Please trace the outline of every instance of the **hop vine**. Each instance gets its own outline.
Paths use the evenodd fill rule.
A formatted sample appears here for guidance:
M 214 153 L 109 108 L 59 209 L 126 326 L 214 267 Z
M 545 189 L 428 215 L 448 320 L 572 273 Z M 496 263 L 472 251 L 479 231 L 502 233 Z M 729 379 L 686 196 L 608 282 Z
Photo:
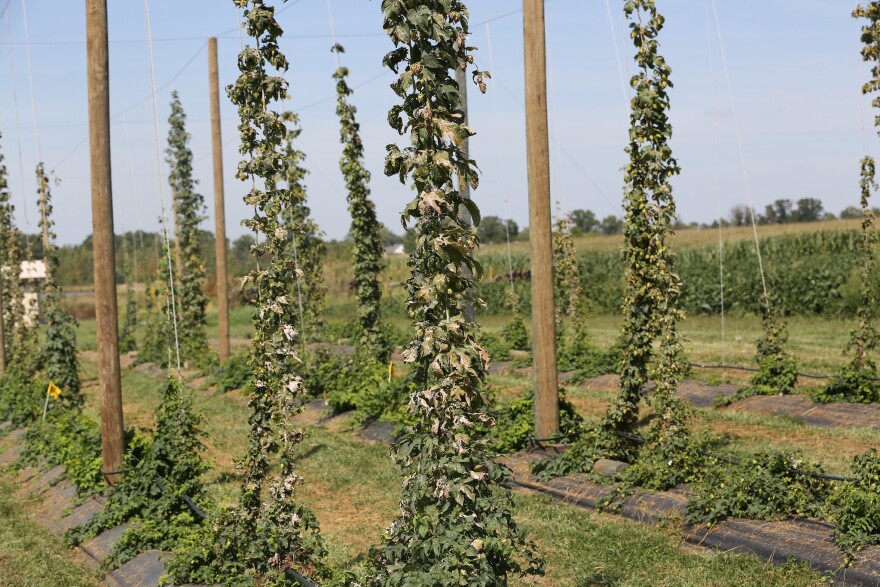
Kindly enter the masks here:
M 388 145 L 384 173 L 411 185 L 416 195 L 402 212 L 402 223 L 414 222 L 415 245 L 408 261 L 411 273 L 406 283 L 408 311 L 415 324 L 414 338 L 403 357 L 423 374 L 421 385 L 411 395 L 408 410 L 415 422 L 392 448 L 393 457 L 405 476 L 399 514 L 385 533 L 382 545 L 375 552 L 369 586 L 439 585 L 503 586 L 511 576 L 542 571 L 542 562 L 522 529 L 513 521 L 511 494 L 504 486 L 511 472 L 493 460 L 485 441 L 477 438 L 477 426 L 491 423 L 481 389 L 490 357 L 477 343 L 478 326 L 464 319 L 466 303 L 481 304 L 472 294 L 474 279 L 469 278 L 466 267 L 478 280 L 483 271 L 472 255 L 478 244 L 476 230 L 460 219 L 459 212 L 465 207 L 477 226 L 481 217 L 474 201 L 463 198 L 457 188 L 469 184 L 476 189 L 478 181 L 475 165 L 462 151 L 462 141 L 474 133 L 463 121 L 454 69 L 473 66 L 472 48 L 467 45 L 469 15 L 464 4 L 456 0 L 383 0 L 384 27 L 396 48 L 385 56 L 384 63 L 398 76 L 391 86 L 401 102 L 390 109 L 388 123 L 401 135 L 409 134 L 411 144 L 403 149 L 395 144 Z M 483 92 L 487 73 L 474 68 L 470 75 Z
M 290 236 L 285 255 L 292 260 L 297 274 L 292 283 L 290 295 L 293 302 L 290 306 L 292 322 L 306 342 L 315 340 L 323 332 L 326 288 L 323 272 L 323 259 L 326 251 L 321 232 L 312 218 L 307 202 L 307 191 L 303 182 L 308 172 L 303 166 L 305 154 L 294 145 L 301 133 L 298 116 L 290 111 L 280 114 L 286 129 L 282 150 L 285 161 L 285 171 L 278 179 L 285 182 L 291 196 L 291 204 L 283 216 L 284 226 Z
M 383 267 L 383 249 L 381 237 L 381 223 L 377 220 L 376 209 L 370 198 L 370 174 L 364 166 L 364 148 L 360 133 L 360 126 L 356 119 L 357 109 L 350 102 L 352 91 L 347 82 L 349 72 L 348 68 L 340 66 L 332 76 L 336 80 L 337 96 L 336 112 L 340 120 L 340 142 L 344 145 L 340 168 L 346 182 L 351 228 L 353 264 L 358 303 L 359 345 L 366 353 L 383 364 L 389 359 L 391 348 L 381 324 L 381 294 L 379 275 Z M 338 44 L 332 49 L 338 53 L 344 53 L 344 48 Z
M 169 252 L 170 243 L 162 243 L 155 279 L 146 286 L 146 304 L 144 338 L 138 356 L 138 361 L 151 361 L 164 368 L 172 363 L 172 353 L 175 353 L 175 345 L 173 327 L 174 318 L 171 311 L 171 297 L 170 293 L 171 267 L 169 263 Z
M 11 271 L 11 264 L 12 248 L 17 246 L 17 242 L 9 240 L 10 234 L 13 224 L 13 208 L 8 183 L 8 175 L 6 166 L 4 162 L 4 155 L 0 151 L 0 277 L 2 292 L 2 298 L 0 308 L 3 312 L 4 324 L 4 350 L 7 360 L 11 357 L 11 335 L 12 303 L 11 280 L 19 277 Z
M 638 69 L 630 81 L 635 95 L 631 98 L 629 160 L 625 168 L 625 224 L 624 233 L 625 287 L 623 307 L 624 320 L 620 342 L 622 355 L 619 363 L 620 389 L 617 400 L 609 409 L 601 425 L 589 431 L 560 459 L 543 464 L 537 469 L 545 476 L 575 472 L 589 472 L 597 458 L 603 457 L 639 462 L 636 475 L 646 485 L 674 484 L 667 474 L 690 441 L 687 423 L 687 411 L 675 394 L 678 381 L 683 377 L 686 365 L 677 326 L 684 315 L 679 306 L 681 282 L 674 270 L 674 259 L 667 242 L 676 213 L 670 180 L 680 169 L 669 144 L 673 130 L 668 118 L 671 69 L 659 53 L 658 36 L 665 22 L 652 0 L 628 0 L 624 6 L 636 52 L 635 59 Z M 658 414 L 652 425 L 646 447 L 640 448 L 625 435 L 636 432 L 641 396 L 652 374 L 656 383 L 650 399 Z M 655 353 L 653 345 L 659 339 L 659 350 Z
M 63 390 L 59 400 L 64 405 L 70 407 L 78 407 L 82 405 L 83 399 L 80 393 L 80 382 L 76 335 L 77 320 L 62 307 L 63 293 L 57 279 L 59 264 L 56 236 L 53 230 L 51 195 L 49 180 L 45 173 L 43 163 L 37 165 L 36 174 L 39 199 L 40 225 L 43 235 L 43 252 L 46 269 L 46 279 L 43 290 L 47 327 L 39 361 L 47 379 Z
M 135 285 L 133 281 L 133 274 L 131 256 L 131 252 L 132 248 L 126 247 L 124 259 L 124 274 L 126 289 L 126 295 L 125 316 L 119 338 L 119 347 L 120 353 L 125 353 L 136 351 L 138 347 L 137 343 L 136 334 L 138 323 L 138 305 L 135 296 Z
M 552 234 L 552 239 L 554 274 L 555 317 L 558 337 L 564 332 L 566 324 L 564 318 L 571 324 L 577 319 L 582 299 L 582 289 L 579 269 L 577 264 L 576 253 L 571 233 L 572 223 L 567 215 L 560 215 L 555 222 Z
M 206 312 L 207 298 L 203 291 L 205 280 L 205 268 L 199 235 L 199 226 L 205 218 L 204 197 L 195 191 L 196 181 L 192 176 L 193 155 L 189 147 L 190 134 L 186 131 L 186 116 L 177 92 L 173 91 L 172 97 L 166 160 L 171 169 L 169 180 L 174 195 L 179 267 L 175 268 L 175 297 L 178 308 L 178 337 L 182 361 L 202 363 L 207 356 Z
M 161 401 L 156 410 L 156 428 L 146 449 L 141 449 L 142 437 L 136 437 L 135 447 L 130 447 L 126 467 L 129 471 L 115 487 L 102 511 L 85 524 L 69 531 L 65 537 L 69 543 L 78 544 L 104 531 L 128 522 L 135 522 L 121 537 L 104 563 L 105 569 L 115 568 L 148 549 L 169 550 L 191 534 L 200 523 L 186 501 L 205 504 L 205 498 L 200 478 L 208 469 L 202 456 L 202 417 L 195 412 L 193 405 L 193 393 L 176 377 L 169 377 L 162 388 Z M 140 452 L 144 453 L 140 459 L 133 454 Z
M 275 18 L 275 9 L 262 0 L 233 0 L 243 11 L 246 31 L 256 45 L 243 47 L 238 60 L 240 75 L 227 91 L 240 116 L 241 153 L 246 158 L 239 163 L 237 177 L 252 184 L 244 203 L 255 208 L 254 216 L 243 223 L 261 238 L 251 249 L 256 258 L 269 260 L 246 276 L 244 282 L 253 285 L 256 291 L 250 391 L 249 444 L 246 454 L 237 462 L 241 478 L 239 505 L 212 518 L 204 545 L 195 540 L 192 551 L 181 552 L 176 558 L 174 574 L 188 580 L 247 579 L 258 585 L 282 584 L 289 570 L 314 579 L 323 573 L 324 547 L 314 515 L 295 500 L 295 489 L 302 481 L 296 471 L 294 453 L 305 432 L 291 424 L 304 393 L 302 379 L 294 372 L 297 364 L 297 331 L 291 323 L 290 283 L 296 280 L 294 262 L 287 254 L 292 231 L 301 231 L 303 227 L 288 222 L 300 201 L 291 184 L 279 186 L 279 178 L 288 178 L 290 162 L 282 148 L 288 133 L 284 116 L 271 109 L 287 97 L 287 83 L 282 76 L 289 63 L 277 44 L 283 32 Z
M 862 236 L 859 251 L 861 257 L 859 303 L 856 313 L 857 324 L 844 351 L 852 353 L 852 358 L 830 382 L 816 394 L 820 400 L 827 401 L 841 400 L 863 402 L 880 402 L 880 388 L 874 380 L 877 376 L 877 367 L 871 355 L 878 345 L 878 332 L 876 326 L 876 292 L 874 282 L 876 263 L 875 253 L 877 241 L 875 225 L 875 215 L 869 204 L 871 192 L 877 190 L 875 161 L 871 156 L 865 156 L 860 163 L 860 181 L 862 217 Z M 861 50 L 863 60 L 872 64 L 872 79 L 861 87 L 864 95 L 880 92 L 880 2 L 871 2 L 864 6 L 859 5 L 853 13 L 853 17 L 867 19 L 868 23 L 862 26 L 861 39 L 864 44 Z M 880 96 L 875 96 L 871 102 L 874 107 L 880 109 Z M 880 114 L 875 119 L 875 126 L 880 127 Z
M 761 305 L 763 334 L 757 341 L 756 361 L 758 366 L 758 371 L 750 378 L 752 389 L 746 393 L 772 394 L 793 392 L 797 381 L 797 361 L 786 350 L 788 339 L 788 333 L 785 323 L 779 319 L 773 304 L 767 295 L 763 295 Z
M 23 258 L 21 245 L 22 235 L 18 228 L 12 223 L 11 217 L 13 208 L 9 205 L 9 224 L 6 228 L 5 236 L 8 249 L 6 272 L 6 282 L 4 286 L 4 296 L 7 306 L 4 322 L 7 330 L 10 350 L 7 354 L 7 373 L 11 378 L 23 381 L 33 381 L 37 366 L 34 360 L 38 353 L 39 347 L 37 324 L 28 314 L 24 286 L 20 277 Z
M 640 70 L 631 79 L 632 86 L 630 143 L 626 150 L 630 158 L 625 173 L 625 241 L 626 291 L 623 305 L 624 321 L 620 393 L 617 403 L 606 416 L 606 425 L 617 431 L 632 431 L 637 423 L 639 398 L 648 378 L 653 342 L 661 335 L 660 365 L 657 374 L 664 377 L 653 394 L 664 405 L 675 388 L 675 379 L 681 376 L 682 366 L 671 359 L 680 354 L 676 324 L 683 317 L 678 305 L 681 283 L 673 268 L 673 255 L 666 244 L 676 212 L 670 179 L 681 172 L 669 146 L 672 130 L 668 118 L 671 69 L 660 54 L 657 38 L 665 21 L 652 0 L 632 0 L 625 3 L 624 11 L 630 22 L 631 36 L 637 51 L 635 60 Z

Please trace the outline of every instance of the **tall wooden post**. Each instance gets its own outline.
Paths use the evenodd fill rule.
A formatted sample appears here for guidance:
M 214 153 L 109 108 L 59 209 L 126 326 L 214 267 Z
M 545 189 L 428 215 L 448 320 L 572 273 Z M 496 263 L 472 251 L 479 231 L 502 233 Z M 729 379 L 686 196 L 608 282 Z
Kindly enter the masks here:
M 222 158 L 222 142 L 220 118 L 219 81 L 217 51 L 217 38 L 211 37 L 208 41 L 210 99 L 212 134 L 214 197 L 215 211 L 215 245 L 219 338 L 219 356 L 221 363 L 226 361 L 230 353 L 228 302 L 227 248 L 226 239 L 223 163 Z
M 544 0 L 523 0 L 526 127 L 530 221 L 532 314 L 532 329 L 534 368 L 536 437 L 547 438 L 557 434 L 559 418 L 555 320 L 554 314 L 549 152 L 546 74 Z
M 460 68 L 456 68 L 456 78 L 459 90 L 460 98 L 460 106 L 463 116 L 463 123 L 468 124 L 467 73 L 467 72 Z M 475 320 L 474 308 L 473 303 L 469 302 L 465 305 L 464 314 L 465 320 L 472 322 Z M 459 214 L 459 219 L 468 226 L 472 226 L 472 219 L 466 208 L 461 207 Z M 465 182 L 460 185 L 459 188 L 462 197 L 466 199 L 471 199 L 471 192 L 469 184 Z M 469 139 L 465 138 L 462 145 L 462 150 L 465 157 L 469 159 Z M 465 266 L 462 271 L 467 278 L 472 278 L 472 273 L 469 268 Z
M 123 459 L 124 439 L 120 367 L 118 343 L 118 322 L 115 274 L 115 253 L 111 172 L 109 93 L 109 65 L 107 19 L 107 0 L 86 0 L 86 21 L 90 160 L 93 232 L 93 252 L 96 306 L 97 337 L 101 399 L 101 419 L 103 470 L 108 483 L 117 482 Z

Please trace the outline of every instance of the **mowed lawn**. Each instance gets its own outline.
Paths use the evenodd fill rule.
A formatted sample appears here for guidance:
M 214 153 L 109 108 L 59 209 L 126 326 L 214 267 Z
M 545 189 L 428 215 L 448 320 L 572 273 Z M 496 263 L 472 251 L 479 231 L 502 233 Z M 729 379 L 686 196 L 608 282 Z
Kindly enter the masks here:
M 99 585 L 98 577 L 83 565 L 83 556 L 67 548 L 61 540 L 45 531 L 30 519 L 28 512 L 32 504 L 23 496 L 14 496 L 14 486 L 9 477 L 0 477 L 0 584 L 4 587 L 87 587 Z

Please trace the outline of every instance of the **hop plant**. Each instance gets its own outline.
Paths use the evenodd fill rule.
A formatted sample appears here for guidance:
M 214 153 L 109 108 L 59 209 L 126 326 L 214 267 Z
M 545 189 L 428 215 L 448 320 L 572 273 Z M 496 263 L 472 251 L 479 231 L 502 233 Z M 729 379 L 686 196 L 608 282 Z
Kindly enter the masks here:
M 569 323 L 573 322 L 578 316 L 582 297 L 582 290 L 579 269 L 577 263 L 576 254 L 571 232 L 572 224 L 568 215 L 560 215 L 554 223 L 552 235 L 554 275 L 554 291 L 556 314 L 556 322 L 558 337 L 565 331 L 564 317 L 568 319 Z
M 119 338 L 119 349 L 121 353 L 126 353 L 137 350 L 136 332 L 138 321 L 138 305 L 135 297 L 134 284 L 131 279 L 130 271 L 126 271 L 126 303 L 125 316 Z
M 63 291 L 57 280 L 57 274 L 59 267 L 58 253 L 53 228 L 51 196 L 49 180 L 44 171 L 43 163 L 39 163 L 36 172 L 39 198 L 40 224 L 43 236 L 43 252 L 46 269 L 46 279 L 43 291 L 47 325 L 45 337 L 38 361 L 44 370 L 46 379 L 58 386 L 63 391 L 59 399 L 64 405 L 78 407 L 82 405 L 76 337 L 77 321 L 62 307 Z
M 474 275 L 478 280 L 482 272 L 472 253 L 478 245 L 476 231 L 458 215 L 464 207 L 479 226 L 480 213 L 474 201 L 463 198 L 456 186 L 467 184 L 476 189 L 478 176 L 474 164 L 462 150 L 462 141 L 474 133 L 463 121 L 458 86 L 452 69 L 472 67 L 472 48 L 467 45 L 469 14 L 464 4 L 457 0 L 383 0 L 384 28 L 395 46 L 383 61 L 398 76 L 391 87 L 402 102 L 392 107 L 387 120 L 400 135 L 409 134 L 410 146 L 388 145 L 384 173 L 411 185 L 416 195 L 402 212 L 402 223 L 415 222 L 415 246 L 410 256 L 407 309 L 416 326 L 413 341 L 404 353 L 405 360 L 423 371 L 422 383 L 411 395 L 408 411 L 415 422 L 392 448 L 393 458 L 405 476 L 399 514 L 372 556 L 374 566 L 366 583 L 373 587 L 420 585 L 504 586 L 512 575 L 541 572 L 542 562 L 521 528 L 513 521 L 511 495 L 504 486 L 511 472 L 494 461 L 485 441 L 476 437 L 477 426 L 490 423 L 482 388 L 489 356 L 477 343 L 478 326 L 464 318 L 466 304 L 481 302 L 473 296 Z M 474 68 L 470 75 L 483 92 L 487 73 Z
M 7 169 L 4 163 L 4 156 L 0 151 L 0 291 L 2 295 L 0 309 L 3 313 L 4 325 L 4 353 L 8 360 L 11 353 L 11 338 L 9 334 L 11 330 L 11 282 L 13 278 L 17 280 L 17 275 L 10 275 L 12 248 L 18 245 L 13 241 L 9 240 L 9 233 L 13 225 L 13 208 L 8 183 Z
M 387 362 L 390 356 L 391 348 L 381 324 L 381 291 L 379 283 L 379 275 L 383 266 L 383 250 L 381 236 L 382 225 L 377 218 L 375 205 L 370 198 L 369 182 L 370 174 L 364 166 L 364 148 L 360 133 L 360 126 L 356 119 L 356 108 L 350 101 L 352 91 L 347 82 L 349 72 L 348 68 L 340 66 L 333 75 L 337 89 L 337 105 L 336 112 L 340 120 L 340 141 L 344 144 L 340 167 L 346 181 L 351 227 L 353 266 L 358 303 L 359 345 L 366 353 L 382 363 Z M 339 54 L 344 53 L 343 47 L 337 43 L 332 50 Z
M 104 563 L 105 568 L 115 568 L 148 549 L 169 549 L 195 530 L 199 522 L 187 502 L 205 503 L 201 478 L 207 467 L 202 456 L 202 417 L 194 411 L 193 394 L 178 377 L 168 377 L 162 388 L 161 401 L 156 410 L 156 427 L 151 440 L 139 460 L 130 449 L 126 467 L 131 469 L 115 487 L 102 511 L 85 524 L 69 531 L 65 537 L 68 542 L 78 544 L 104 531 L 128 522 L 135 522 L 121 537 Z
M 660 335 L 661 343 L 657 373 L 661 378 L 654 393 L 657 403 L 668 409 L 678 410 L 672 394 L 682 373 L 680 342 L 675 325 L 683 317 L 679 305 L 681 283 L 673 268 L 674 259 L 667 242 L 676 213 L 670 178 L 681 172 L 669 145 L 672 129 L 668 119 L 670 78 L 671 70 L 659 52 L 658 36 L 665 22 L 652 0 L 630 0 L 625 3 L 624 11 L 630 22 L 631 35 L 637 51 L 635 59 L 639 69 L 631 81 L 635 96 L 631 99 L 629 160 L 625 170 L 625 263 L 626 287 L 623 308 L 624 317 L 620 393 L 617 402 L 606 415 L 606 426 L 618 431 L 632 431 L 637 423 L 639 398 L 649 376 L 649 363 L 653 356 L 652 344 Z M 663 417 L 678 421 L 680 417 L 667 414 Z
M 301 377 L 296 373 L 298 333 L 291 321 L 290 283 L 297 277 L 294 263 L 287 253 L 292 231 L 303 230 L 300 225 L 286 223 L 298 202 L 291 184 L 277 181 L 288 177 L 290 163 L 282 148 L 288 132 L 284 116 L 271 108 L 287 98 L 287 81 L 282 77 L 289 64 L 278 43 L 283 31 L 275 19 L 275 10 L 263 0 L 235 0 L 235 5 L 243 10 L 245 29 L 256 45 L 244 47 L 238 57 L 240 76 L 226 91 L 239 111 L 242 161 L 238 164 L 238 178 L 252 185 L 243 201 L 254 208 L 254 216 L 243 223 L 260 237 L 260 244 L 252 246 L 254 256 L 269 260 L 246 276 L 243 283 L 256 289 L 251 367 L 249 433 L 248 451 L 236 462 L 241 476 L 241 494 L 237 506 L 211 517 L 205 533 L 176 555 L 172 571 L 178 581 L 227 581 L 250 582 L 265 586 L 285 584 L 286 573 L 293 572 L 315 579 L 322 574 L 325 551 L 315 516 L 295 499 L 295 490 L 302 480 L 295 467 L 295 452 L 305 433 L 291 422 L 305 394 Z
M 788 334 L 785 324 L 778 318 L 768 296 L 763 296 L 762 301 L 762 317 L 763 335 L 757 342 L 756 361 L 758 365 L 758 370 L 750 380 L 751 385 L 760 392 L 765 394 L 790 393 L 794 391 L 797 380 L 797 362 L 786 350 Z
M 186 116 L 177 92 L 173 91 L 172 98 L 166 161 L 170 167 L 169 181 L 174 195 L 175 213 L 177 232 L 177 258 L 180 266 L 174 268 L 175 292 L 174 298 L 178 306 L 177 319 L 177 330 L 181 359 L 186 362 L 201 363 L 207 358 L 206 312 L 207 298 L 203 291 L 205 280 L 205 268 L 199 235 L 199 226 L 205 218 L 204 197 L 195 191 L 196 181 L 192 176 L 193 155 L 189 147 L 190 134 L 186 131 Z
M 865 156 L 860 163 L 861 175 L 860 179 L 862 218 L 862 237 L 859 249 L 861 259 L 860 272 L 859 304 L 856 313 L 857 324 L 844 351 L 853 353 L 851 359 L 831 381 L 817 393 L 817 398 L 823 401 L 845 400 L 849 401 L 872 402 L 880 400 L 880 388 L 877 384 L 877 367 L 872 355 L 878 344 L 878 334 L 876 326 L 876 294 L 873 275 L 876 267 L 875 253 L 877 241 L 875 226 L 875 215 L 869 203 L 872 190 L 877 191 L 875 161 L 871 156 Z M 861 51 L 863 60 L 872 64 L 872 79 L 862 87 L 862 94 L 877 93 L 880 88 L 880 2 L 871 2 L 866 6 L 859 5 L 853 13 L 853 17 L 866 19 L 868 23 L 863 25 L 861 39 L 864 45 Z M 872 101 L 873 106 L 880 108 L 880 97 L 875 97 Z M 876 116 L 874 125 L 880 127 L 880 116 Z
M 677 326 L 683 315 L 679 305 L 681 284 L 674 270 L 674 259 L 667 242 L 676 211 L 670 179 L 681 171 L 669 145 L 673 129 L 668 118 L 671 69 L 659 53 L 658 36 L 665 23 L 653 0 L 628 0 L 624 6 L 636 52 L 635 59 L 638 69 L 631 79 L 634 95 L 631 101 L 630 141 L 626 149 L 630 161 L 625 168 L 625 220 L 624 235 L 625 287 L 623 307 L 624 322 L 619 345 L 622 350 L 619 364 L 620 390 L 616 402 L 609 408 L 600 427 L 590 431 L 556 462 L 542 467 L 543 476 L 590 471 L 595 460 L 601 457 L 662 462 L 657 455 L 674 455 L 690 442 L 686 410 L 675 394 L 678 382 L 683 376 L 686 366 Z M 633 433 L 638 423 L 639 404 L 650 375 L 656 380 L 651 401 L 658 414 L 649 432 L 647 448 L 641 450 L 628 438 L 618 433 Z M 659 348 L 655 353 L 654 344 L 659 338 Z
M 307 194 L 303 181 L 307 173 L 303 165 L 305 154 L 296 148 L 295 143 L 301 132 L 298 115 L 285 111 L 281 116 L 285 124 L 285 134 L 282 150 L 285 161 L 285 172 L 277 178 L 285 183 L 291 198 L 291 205 L 284 210 L 283 223 L 290 236 L 285 255 L 293 261 L 297 276 L 291 282 L 290 297 L 296 302 L 288 305 L 292 312 L 291 321 L 306 340 L 315 340 L 323 330 L 326 288 L 323 272 L 323 261 L 325 250 L 321 232 L 312 218 L 306 202 Z

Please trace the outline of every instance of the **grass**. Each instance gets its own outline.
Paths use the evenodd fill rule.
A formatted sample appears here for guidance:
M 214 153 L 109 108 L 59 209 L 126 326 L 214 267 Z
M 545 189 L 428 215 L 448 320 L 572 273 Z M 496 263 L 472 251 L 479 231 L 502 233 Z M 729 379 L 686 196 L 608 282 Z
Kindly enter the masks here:
M 730 586 L 805 586 L 818 584 L 820 579 L 804 565 L 790 564 L 778 567 L 769 566 L 756 558 L 728 552 L 724 553 L 681 547 L 678 530 L 671 525 L 656 527 L 638 526 L 606 516 L 598 516 L 551 501 L 545 496 L 519 495 L 517 499 L 519 518 L 531 536 L 535 538 L 546 558 L 548 569 L 545 585 L 563 585 L 573 587 L 653 587 L 662 586 L 691 587 L 711 585 L 715 587 Z
M 69 550 L 58 538 L 48 533 L 30 520 L 19 499 L 14 497 L 12 484 L 0 477 L 0 583 L 5 587 L 44 587 L 48 586 L 65 587 L 84 587 L 100 585 L 97 577 L 75 558 L 74 552 Z

